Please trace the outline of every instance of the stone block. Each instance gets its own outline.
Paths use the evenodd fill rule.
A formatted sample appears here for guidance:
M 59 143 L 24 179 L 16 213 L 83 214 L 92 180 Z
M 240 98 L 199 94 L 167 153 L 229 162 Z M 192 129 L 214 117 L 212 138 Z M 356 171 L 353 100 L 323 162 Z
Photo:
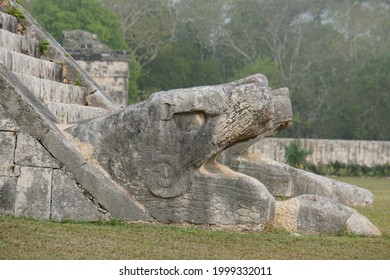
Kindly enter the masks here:
M 128 73 L 128 62 L 126 61 L 108 61 L 110 60 L 102 61 L 89 61 L 77 60 L 78 64 L 92 76 L 90 77 L 109 77 L 113 78 L 118 77 L 127 77 Z
M 17 180 L 15 177 L 0 177 L 0 216 L 5 215 L 13 215 L 14 213 L 15 200 L 15 196 Z
M 5 48 L 9 50 L 26 54 L 36 57 L 40 56 L 39 55 L 39 42 L 36 40 L 27 36 L 25 36 L 17 34 L 1 29 L 0 30 L 0 47 Z
M 54 157 L 61 160 L 61 164 L 65 165 L 69 171 L 74 172 L 71 170 L 77 169 L 86 162 L 82 154 L 77 150 L 73 144 L 62 135 L 58 132 L 54 130 L 51 130 L 42 137 L 41 141 L 43 145 L 47 148 Z
M 17 18 L 6 13 L 1 12 L 0 15 L 0 25 L 3 27 L 1 28 L 10 32 L 17 33 L 17 27 L 18 23 Z
M 275 208 L 275 218 L 274 222 L 276 226 L 283 228 L 291 232 L 334 234 L 346 231 L 346 232 L 361 235 L 368 235 L 377 236 L 381 235 L 380 231 L 365 217 L 361 215 L 355 210 L 349 207 L 331 200 L 327 198 L 316 195 L 302 195 L 285 201 L 278 201 Z
M 14 159 L 14 154 L 16 141 L 16 137 L 13 132 L 0 132 L 0 176 L 15 176 L 16 166 L 15 168 Z
M 12 164 L 10 165 L 5 165 L 2 167 L 0 163 L 0 176 L 16 177 L 20 176 L 20 167 L 21 166 Z
M 31 98 L 31 94 L 27 91 L 25 89 L 20 82 L 4 65 L 0 63 L 0 103 L 8 114 L 18 123 L 20 130 L 33 136 L 34 138 L 39 139 L 55 126 L 50 125 L 50 122 L 56 122 L 55 118 L 41 102 L 35 98 Z
M 128 89 L 128 76 L 124 75 L 123 77 L 93 77 L 95 82 L 104 90 L 105 90 L 113 100 L 123 108 L 127 106 L 128 105 L 127 100 L 128 93 L 127 87 Z
M 113 217 L 133 221 L 143 220 L 144 221 L 152 221 L 152 218 L 149 216 L 141 205 L 131 197 L 119 186 L 114 183 L 108 178 L 98 169 L 94 166 L 90 164 L 86 164 L 76 169 L 73 170 L 73 174 L 80 184 L 102 205 L 108 210 Z
M 293 195 L 296 196 L 304 194 L 314 194 L 329 198 L 336 202 L 352 206 L 372 206 L 374 200 L 371 192 L 363 188 L 353 185 L 341 182 L 298 169 L 292 168 L 291 166 L 294 191 Z
M 292 197 L 292 186 L 291 169 L 289 166 L 264 158 L 258 157 L 249 153 L 247 153 L 231 161 L 232 162 L 230 166 L 237 171 L 253 177 L 257 179 L 265 185 L 268 190 L 273 196 L 278 197 Z
M 373 225 L 367 218 L 356 212 L 346 221 L 345 228 L 348 233 L 353 233 L 358 235 L 373 236 L 381 236 L 381 234 L 380 230 Z
M 94 221 L 103 219 L 103 215 L 98 210 L 96 206 L 83 194 L 81 189 L 76 184 L 74 180 L 62 170 L 56 169 L 58 170 L 53 170 L 52 189 L 52 197 L 51 220 L 59 220 Z
M 2 105 L 0 105 L 0 131 L 15 131 L 19 129 L 18 125 L 17 124 L 7 113 Z
M 15 137 L 14 133 L 10 132 L 0 132 L 0 153 L 2 161 L 2 162 L 13 163 L 14 152 L 15 148 Z
M 15 73 L 15 74 L 22 82 L 37 98 L 45 103 L 49 102 L 68 103 L 83 105 L 85 104 L 85 95 L 84 88 L 79 86 L 72 85 L 39 78 L 23 74 L 19 74 Z
M 348 218 L 354 213 L 353 209 L 320 196 L 314 195 L 303 195 L 295 198 L 300 201 L 300 205 L 298 215 L 298 230 L 306 232 L 317 232 L 327 234 L 334 234 L 344 230 L 344 226 Z
M 333 187 L 331 180 L 325 177 L 321 176 L 308 172 L 298 169 L 294 169 L 290 168 L 292 169 L 292 174 L 294 189 L 294 196 L 305 194 L 315 194 L 331 198 L 334 196 Z
M 17 145 L 15 153 L 15 163 L 21 165 L 28 166 L 43 167 L 60 168 L 59 164 L 41 144 L 35 139 L 28 134 L 20 133 L 17 138 Z
M 274 219 L 275 200 L 262 183 L 251 177 L 247 176 L 228 170 L 224 173 L 216 174 L 211 172 L 210 165 L 207 169 L 203 169 L 196 177 L 193 181 L 191 189 L 188 194 L 190 198 L 186 204 L 188 208 L 184 221 L 188 221 L 196 223 L 217 224 L 266 224 Z M 151 211 L 153 216 L 160 217 L 165 214 L 153 212 L 152 209 L 147 209 Z M 165 220 L 173 220 L 174 214 Z
M 16 191 L 15 208 L 15 215 L 21 217 L 31 217 L 45 219 L 50 219 L 51 194 L 52 169 L 48 168 L 30 167 L 21 167 L 21 175 L 18 179 Z
M 81 121 L 105 116 L 110 113 L 106 110 L 101 108 L 88 106 L 84 106 L 75 104 L 57 103 L 52 102 L 48 102 L 47 105 L 50 111 L 57 117 L 60 122 L 65 123 L 75 123 Z
M 39 77 L 56 81 L 61 81 L 62 77 L 62 66 L 53 62 L 36 58 L 23 54 L 2 48 L 0 48 L 0 60 L 4 65 L 8 69 L 13 72 Z
M 372 206 L 374 202 L 374 197 L 372 193 L 368 190 L 363 188 L 335 180 L 329 179 L 333 185 L 333 191 L 334 195 L 333 196 L 334 200 L 338 202 L 346 205 L 363 207 Z

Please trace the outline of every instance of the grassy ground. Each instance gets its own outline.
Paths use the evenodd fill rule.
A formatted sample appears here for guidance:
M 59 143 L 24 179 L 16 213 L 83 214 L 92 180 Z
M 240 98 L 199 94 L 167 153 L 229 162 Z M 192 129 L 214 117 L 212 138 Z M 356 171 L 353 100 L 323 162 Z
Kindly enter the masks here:
M 334 236 L 313 235 L 307 236 L 295 236 L 285 232 L 270 228 L 261 233 L 248 232 L 242 233 L 230 231 L 168 225 L 134 224 L 127 224 L 118 222 L 104 223 L 57 223 L 27 219 L 7 218 L 0 218 L 0 259 L 383 259 L 390 260 L 390 179 L 354 178 L 338 178 L 342 180 L 368 188 L 374 193 L 376 200 L 374 207 L 370 209 L 358 209 L 361 213 L 365 215 L 382 230 L 382 237 Z

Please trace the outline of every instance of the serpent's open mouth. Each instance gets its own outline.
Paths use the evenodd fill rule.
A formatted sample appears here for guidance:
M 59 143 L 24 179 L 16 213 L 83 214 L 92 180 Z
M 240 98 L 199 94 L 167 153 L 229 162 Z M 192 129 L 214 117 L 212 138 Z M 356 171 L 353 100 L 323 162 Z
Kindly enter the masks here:
M 202 175 L 216 175 L 231 176 L 236 175 L 236 177 L 239 173 L 234 171 L 224 164 L 218 161 L 218 159 L 220 155 L 220 153 L 218 153 L 205 162 L 198 170 Z

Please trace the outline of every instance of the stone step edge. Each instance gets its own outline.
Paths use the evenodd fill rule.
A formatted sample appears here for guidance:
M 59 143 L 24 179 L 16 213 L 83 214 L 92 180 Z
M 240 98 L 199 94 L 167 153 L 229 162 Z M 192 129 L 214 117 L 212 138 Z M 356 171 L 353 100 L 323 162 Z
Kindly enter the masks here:
M 40 43 L 35 39 L 29 36 L 16 34 L 6 30 L 0 28 L 0 47 L 23 54 L 37 58 L 40 58 Z
M 13 33 L 17 33 L 18 22 L 17 18 L 4 12 L 0 11 L 0 28 L 4 30 L 6 30 Z
M 0 47 L 0 61 L 10 71 L 22 74 L 26 74 L 40 78 L 47 79 L 60 82 L 62 81 L 62 68 L 63 68 L 61 64 L 37 58 L 27 55 L 23 54 Z
M 67 84 L 45 79 L 38 78 L 34 76 L 17 73 L 14 72 L 14 75 L 18 77 L 27 88 L 39 99 L 44 102 L 51 102 L 82 105 L 85 106 L 88 101 L 88 94 L 85 88 L 71 84 Z
M 97 107 L 83 106 L 81 105 L 49 102 L 46 105 L 50 111 L 54 114 L 61 123 L 74 123 L 90 119 L 106 116 L 110 113 L 108 110 Z

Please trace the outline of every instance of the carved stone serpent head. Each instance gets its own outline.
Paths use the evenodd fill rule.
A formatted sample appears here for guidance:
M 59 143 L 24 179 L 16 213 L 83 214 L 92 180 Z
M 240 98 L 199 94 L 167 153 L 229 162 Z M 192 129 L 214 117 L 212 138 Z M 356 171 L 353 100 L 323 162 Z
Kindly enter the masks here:
M 163 197 L 173 197 L 184 193 L 188 186 L 191 169 L 195 169 L 230 146 L 256 138 L 260 135 L 269 136 L 289 126 L 291 121 L 291 107 L 288 95 L 273 94 L 269 88 L 267 80 L 263 75 L 258 74 L 224 85 L 198 87 L 187 89 L 181 89 L 155 93 L 147 100 L 137 105 L 131 106 L 104 118 L 96 119 L 81 123 L 69 129 L 72 134 L 81 140 L 93 146 L 94 154 L 98 160 L 109 172 L 115 178 L 124 183 L 136 180 L 144 180 L 146 188 L 156 195 Z
M 292 113 L 288 90 L 284 88 L 271 91 L 264 76 L 257 74 L 228 84 L 167 91 L 155 93 L 147 100 L 114 113 L 109 116 L 82 122 L 67 130 L 83 142 L 91 146 L 93 156 L 115 181 L 125 189 L 124 194 L 136 199 L 155 220 L 166 222 L 185 222 L 215 224 L 264 224 L 270 222 L 288 230 L 318 231 L 326 233 L 342 230 L 345 225 L 351 233 L 380 235 L 380 231 L 365 218 L 352 209 L 338 202 L 362 203 L 372 201 L 372 194 L 366 190 L 350 185 L 343 184 L 332 180 L 252 155 L 247 150 L 254 142 L 264 137 L 271 136 L 291 125 Z M 276 201 L 274 197 L 281 193 L 292 199 L 285 201 Z
M 94 156 L 102 167 L 119 183 L 127 188 L 129 192 L 139 198 L 143 203 L 160 198 L 165 200 L 179 197 L 191 192 L 194 175 L 202 166 L 211 166 L 217 163 L 217 159 L 222 151 L 239 143 L 247 143 L 250 139 L 273 135 L 291 124 L 291 105 L 287 92 L 272 92 L 264 75 L 258 74 L 228 84 L 172 90 L 153 94 L 148 100 L 126 108 L 106 117 L 90 120 L 71 127 L 68 131 L 80 140 L 92 146 Z

